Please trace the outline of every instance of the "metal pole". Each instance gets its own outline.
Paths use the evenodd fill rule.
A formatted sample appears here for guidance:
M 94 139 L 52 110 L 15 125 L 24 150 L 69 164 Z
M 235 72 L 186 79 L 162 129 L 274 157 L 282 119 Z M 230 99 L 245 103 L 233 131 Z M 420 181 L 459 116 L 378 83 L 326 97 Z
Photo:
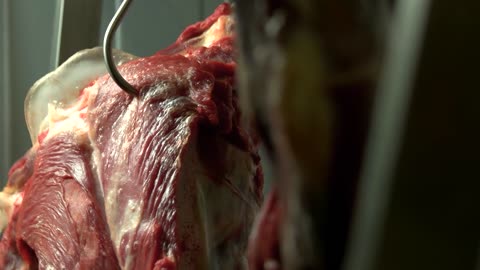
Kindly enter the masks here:
M 99 39 L 99 28 L 101 17 L 101 1 L 97 0 L 59 0 L 58 5 L 58 18 L 59 18 L 56 54 L 56 66 L 58 66 L 75 53 L 80 50 L 97 46 L 100 44 Z
M 2 50 L 3 58 L 3 78 L 2 93 L 3 97 L 2 102 L 2 110 L 3 126 L 2 131 L 3 139 L 2 143 L 3 152 L 1 155 L 1 172 L 2 178 L 0 182 L 4 186 L 8 169 L 12 162 L 11 149 L 11 108 L 11 81 L 10 66 L 11 62 L 10 55 L 10 7 L 9 0 L 2 0 L 2 21 L 3 27 L 2 32 L 3 52 Z M 3 179 L 4 175 L 5 179 Z
M 415 68 L 421 45 L 423 32 L 430 1 L 406 0 L 400 1 L 390 33 L 386 56 L 385 71 L 379 84 L 379 91 L 375 106 L 364 166 L 358 196 L 358 209 L 354 222 L 351 243 L 347 253 L 345 270 L 372 270 L 377 253 L 379 237 L 386 213 L 392 182 L 394 166 L 398 152 L 403 131 L 405 118 L 408 110 L 410 94 L 415 73 Z

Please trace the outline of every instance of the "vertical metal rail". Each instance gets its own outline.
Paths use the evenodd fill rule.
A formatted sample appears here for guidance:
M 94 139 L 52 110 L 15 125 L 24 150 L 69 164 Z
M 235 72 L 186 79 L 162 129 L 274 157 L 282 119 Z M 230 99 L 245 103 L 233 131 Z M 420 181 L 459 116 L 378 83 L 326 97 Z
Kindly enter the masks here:
M 358 209 L 345 270 L 448 269 L 473 269 L 478 266 L 478 246 L 480 238 L 480 195 L 479 146 L 480 128 L 478 119 L 480 115 L 478 83 L 478 64 L 480 60 L 480 34 L 480 20 L 476 13 L 480 7 L 480 2 L 474 1 L 459 5 L 447 0 L 425 1 L 398 1 L 397 19 L 392 30 L 384 77 L 380 84 L 380 95 L 377 102 L 362 180 Z M 428 12 L 428 20 L 424 20 Z
M 99 45 L 99 28 L 101 16 L 101 2 L 98 0 L 60 0 L 57 2 L 58 8 L 58 18 L 59 20 L 57 38 L 56 66 L 58 66 L 75 53 L 80 50 L 97 46 Z
M 426 16 L 430 1 L 405 0 L 399 2 L 388 41 L 386 57 L 385 70 L 380 82 L 378 96 L 376 100 L 367 149 L 364 169 L 361 176 L 361 183 L 359 189 L 359 198 L 358 209 L 354 222 L 351 244 L 346 259 L 345 270 L 372 270 L 378 247 L 379 237 L 386 213 L 392 182 L 394 166 L 400 145 L 401 137 L 403 133 L 405 119 L 409 104 L 410 93 L 414 77 L 416 63 L 419 53 Z
M 8 0 L 4 0 L 2 3 L 2 24 L 3 26 L 2 33 L 3 51 L 1 52 L 3 55 L 3 75 L 3 85 L 0 87 L 3 94 L 3 98 L 1 102 L 1 111 L 3 123 L 2 131 L 3 139 L 2 143 L 3 153 L 1 153 L 1 168 L 0 166 L 2 178 L 0 181 L 3 187 L 5 183 L 6 179 L 2 179 L 7 173 L 12 161 L 11 150 L 11 88 L 10 65 L 11 61 L 10 56 L 10 6 Z
M 50 68 L 51 70 L 55 69 L 58 65 L 60 61 L 59 56 L 60 58 L 59 51 L 60 49 L 62 28 L 63 14 L 64 0 L 56 0 L 54 5 L 55 11 L 53 21 L 52 39 L 55 41 L 52 45 L 51 51 L 50 54 Z
M 51 60 L 50 67 L 52 70 L 61 64 L 60 55 L 60 47 L 62 43 L 62 34 L 61 36 L 62 31 L 64 15 L 64 0 L 55 0 L 55 10 L 53 28 L 53 39 L 56 42 L 52 44 Z

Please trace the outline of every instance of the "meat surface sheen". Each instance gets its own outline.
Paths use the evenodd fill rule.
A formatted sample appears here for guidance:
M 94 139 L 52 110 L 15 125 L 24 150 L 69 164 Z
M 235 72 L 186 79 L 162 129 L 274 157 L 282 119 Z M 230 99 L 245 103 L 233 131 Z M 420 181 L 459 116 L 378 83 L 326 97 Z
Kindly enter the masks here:
M 7 185 L 0 194 L 0 217 L 3 233 L 0 243 L 0 269 L 246 269 L 245 249 L 252 222 L 262 199 L 262 174 L 256 147 L 249 128 L 242 126 L 234 82 L 235 68 L 233 45 L 233 21 L 229 4 L 221 4 L 209 18 L 187 28 L 173 45 L 149 57 L 139 58 L 119 52 L 115 53 L 120 72 L 127 81 L 140 91 L 139 97 L 131 97 L 118 87 L 102 67 L 100 48 L 83 51 L 74 56 L 57 70 L 35 83 L 26 100 L 26 116 L 34 146 L 10 170 Z

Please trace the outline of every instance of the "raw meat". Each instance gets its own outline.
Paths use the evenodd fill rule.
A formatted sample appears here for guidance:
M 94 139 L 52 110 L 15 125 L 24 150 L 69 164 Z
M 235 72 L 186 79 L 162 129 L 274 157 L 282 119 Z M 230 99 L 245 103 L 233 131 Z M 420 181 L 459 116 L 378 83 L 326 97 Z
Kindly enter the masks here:
M 0 246 L 0 269 L 246 269 L 245 251 L 251 224 L 262 200 L 262 175 L 255 143 L 249 129 L 242 125 L 234 82 L 235 63 L 233 57 L 233 21 L 229 4 L 221 4 L 209 18 L 186 29 L 172 46 L 150 57 L 138 58 L 116 50 L 115 55 L 121 73 L 140 93 L 138 99 L 127 95 L 106 75 L 100 48 L 79 52 L 59 68 L 36 83 L 26 99 L 26 115 L 33 146 L 11 169 L 7 185 L 0 194 L 1 219 L 4 228 Z

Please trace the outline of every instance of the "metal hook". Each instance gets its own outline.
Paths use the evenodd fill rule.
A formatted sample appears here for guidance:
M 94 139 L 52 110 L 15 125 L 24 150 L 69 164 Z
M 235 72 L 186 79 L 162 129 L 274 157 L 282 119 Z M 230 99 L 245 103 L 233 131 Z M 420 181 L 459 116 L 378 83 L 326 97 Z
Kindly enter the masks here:
M 129 94 L 134 96 L 138 96 L 139 92 L 130 84 L 125 80 L 119 72 L 113 60 L 112 51 L 112 38 L 120 22 L 124 16 L 132 0 L 124 0 L 110 22 L 107 28 L 104 38 L 103 49 L 104 55 L 104 59 L 106 63 L 107 69 L 115 83 L 123 90 Z

